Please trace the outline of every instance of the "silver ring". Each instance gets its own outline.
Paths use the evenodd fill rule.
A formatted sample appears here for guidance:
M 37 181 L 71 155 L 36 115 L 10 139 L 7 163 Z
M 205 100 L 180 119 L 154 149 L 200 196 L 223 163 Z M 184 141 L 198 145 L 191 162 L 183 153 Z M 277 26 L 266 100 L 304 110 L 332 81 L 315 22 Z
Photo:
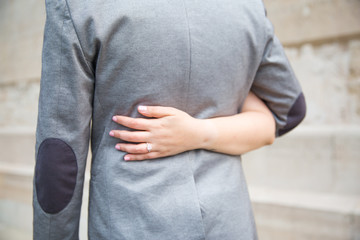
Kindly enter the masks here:
M 152 149 L 152 145 L 150 143 L 146 143 L 146 148 L 148 152 L 149 153 L 150 153 Z

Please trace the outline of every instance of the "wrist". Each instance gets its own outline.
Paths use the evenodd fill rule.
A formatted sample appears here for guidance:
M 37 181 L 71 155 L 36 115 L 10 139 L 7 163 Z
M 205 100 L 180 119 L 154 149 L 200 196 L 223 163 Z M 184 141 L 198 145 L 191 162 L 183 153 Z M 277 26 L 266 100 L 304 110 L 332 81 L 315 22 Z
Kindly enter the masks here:
M 214 144 L 216 141 L 218 133 L 215 124 L 210 120 L 212 119 L 197 119 L 197 127 L 199 139 L 198 140 L 198 149 L 214 150 Z

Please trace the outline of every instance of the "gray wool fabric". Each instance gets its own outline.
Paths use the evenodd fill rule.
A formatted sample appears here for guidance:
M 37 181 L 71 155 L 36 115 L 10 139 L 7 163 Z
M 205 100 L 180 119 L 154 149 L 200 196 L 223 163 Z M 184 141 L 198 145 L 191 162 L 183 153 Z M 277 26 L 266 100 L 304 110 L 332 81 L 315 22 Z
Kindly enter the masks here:
M 267 17 L 261 0 L 153 0 L 126 1 L 78 0 L 46 0 L 47 14 L 43 49 L 41 86 L 36 141 L 36 162 L 34 182 L 34 240 L 60 239 L 78 239 L 79 222 L 86 160 L 90 141 L 92 154 L 89 205 L 89 240 L 225 240 L 256 239 L 256 229 L 240 157 L 203 150 L 190 151 L 166 158 L 145 161 L 127 162 L 123 160 L 124 153 L 114 148 L 118 140 L 109 136 L 109 130 L 125 128 L 111 121 L 114 115 L 141 117 L 136 110 L 138 105 L 169 106 L 180 109 L 197 118 L 208 118 L 238 114 L 250 89 L 264 101 L 273 113 L 277 124 L 277 135 L 282 135 L 300 123 L 305 113 L 305 104 L 301 88 Z

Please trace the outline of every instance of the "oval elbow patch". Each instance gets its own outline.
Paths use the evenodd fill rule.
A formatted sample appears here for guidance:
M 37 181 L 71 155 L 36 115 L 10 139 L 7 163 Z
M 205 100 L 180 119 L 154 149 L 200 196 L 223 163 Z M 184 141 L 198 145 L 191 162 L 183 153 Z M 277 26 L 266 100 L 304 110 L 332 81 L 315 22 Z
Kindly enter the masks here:
M 77 166 L 77 162 L 75 154 L 72 148 L 65 142 L 60 139 L 52 138 L 48 138 L 41 143 L 38 151 L 35 170 L 35 184 L 38 202 L 45 213 L 53 214 L 57 213 L 64 209 L 70 202 L 75 190 L 78 167 Z
M 288 132 L 294 128 L 305 118 L 306 110 L 306 104 L 305 99 L 303 93 L 301 93 L 296 100 L 289 112 L 287 122 L 283 129 L 280 129 L 279 132 L 279 136 L 283 135 Z

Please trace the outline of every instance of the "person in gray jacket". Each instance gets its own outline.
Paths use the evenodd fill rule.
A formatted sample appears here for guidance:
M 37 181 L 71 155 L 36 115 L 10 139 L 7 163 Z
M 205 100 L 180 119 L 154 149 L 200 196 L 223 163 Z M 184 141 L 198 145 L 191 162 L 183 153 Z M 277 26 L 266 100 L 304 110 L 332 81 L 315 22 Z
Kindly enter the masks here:
M 274 137 L 283 135 L 299 124 L 305 115 L 305 102 L 301 88 L 267 17 L 261 0 L 209 0 L 205 1 L 187 0 L 124 1 L 76 0 L 46 0 L 47 14 L 44 37 L 41 84 L 36 142 L 36 160 L 33 201 L 34 215 L 34 239 L 78 239 L 78 233 L 85 167 L 89 143 L 92 151 L 89 205 L 89 239 L 150 240 L 220 240 L 256 239 L 256 228 L 239 155 L 272 142 Z

